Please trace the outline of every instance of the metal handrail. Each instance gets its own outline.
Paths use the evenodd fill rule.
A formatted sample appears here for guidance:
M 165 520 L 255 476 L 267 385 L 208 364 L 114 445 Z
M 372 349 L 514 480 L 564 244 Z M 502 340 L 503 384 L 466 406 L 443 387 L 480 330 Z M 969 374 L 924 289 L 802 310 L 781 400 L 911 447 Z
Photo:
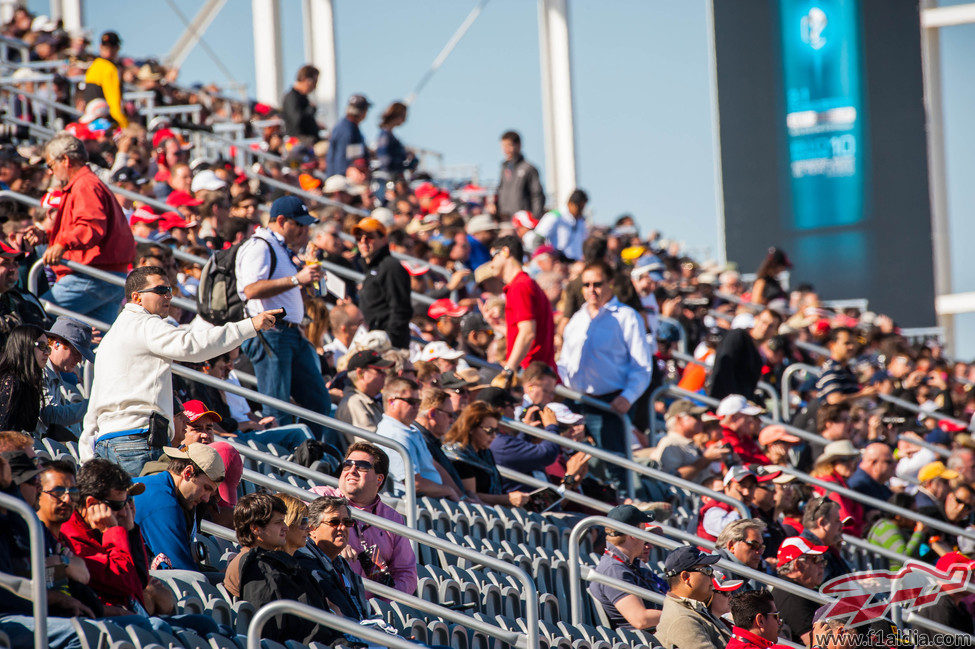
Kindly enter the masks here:
M 429 613 L 498 639 L 506 643 L 517 644 L 521 636 L 517 632 L 509 631 L 460 612 L 435 603 L 424 600 L 416 596 L 366 578 L 361 577 L 363 584 L 368 592 L 383 598 L 404 603 L 422 612 Z M 200 531 L 219 538 L 235 543 L 239 543 L 234 531 L 203 519 L 200 526 Z
M 572 606 L 572 624 L 579 623 L 581 600 L 578 575 L 579 555 L 579 546 L 583 531 L 595 525 L 601 525 L 612 528 L 669 550 L 673 550 L 681 544 L 671 540 L 605 517 L 593 516 L 579 521 L 573 528 L 569 538 L 569 550 L 570 588 L 574 588 L 575 592 L 570 601 Z M 713 565 L 793 594 L 820 604 L 827 604 L 836 601 L 815 591 L 786 580 L 753 569 L 743 564 L 731 562 L 723 558 Z M 942 633 L 958 636 L 970 636 L 941 624 L 922 617 L 911 611 L 904 611 L 903 616 L 904 621 Z M 681 531 L 659 525 L 668 535 Z M 577 576 L 571 576 L 574 567 Z
M 973 430 L 973 423 L 964 421 L 939 411 L 927 411 L 923 410 L 917 405 L 897 397 L 885 394 L 876 395 L 882 400 L 897 406 L 903 409 L 937 419 L 944 420 L 964 427 L 969 430 Z
M 397 441 L 357 427 L 329 416 L 312 411 L 296 405 L 205 374 L 178 364 L 173 364 L 171 369 L 174 374 L 215 388 L 241 396 L 249 400 L 267 405 L 309 421 L 349 434 L 392 449 L 402 455 L 406 477 L 414 475 L 415 467 L 407 449 Z M 415 527 L 417 514 L 415 484 L 413 480 L 405 479 L 405 496 L 407 503 L 406 519 L 411 526 Z M 52 313 L 76 318 L 104 331 L 108 331 L 111 325 L 57 306 L 50 303 L 47 308 Z
M 67 104 L 60 103 L 55 100 L 36 93 L 26 92 L 11 86 L 22 81 L 8 78 L 4 79 L 0 78 L 0 92 L 5 91 L 21 95 L 29 99 L 33 102 L 48 106 L 62 112 L 75 117 L 80 117 L 83 113 L 79 110 Z
M 908 519 L 921 522 L 928 526 L 962 537 L 975 540 L 975 531 L 970 531 L 949 523 L 935 519 L 917 512 L 902 508 L 882 500 L 874 498 L 835 483 L 827 482 L 809 475 L 792 467 L 784 466 L 776 466 L 775 469 L 794 476 L 803 482 L 823 489 L 829 492 L 833 492 L 862 504 L 868 505 L 873 508 L 902 516 Z
M 614 464 L 639 474 L 645 475 L 691 492 L 706 496 L 734 506 L 745 519 L 751 516 L 747 506 L 742 502 L 723 493 L 714 491 L 701 485 L 633 461 L 591 445 L 569 439 L 542 429 L 532 427 L 508 418 L 502 418 L 500 423 L 505 427 L 552 442 L 575 451 L 581 451 L 610 464 Z
M 26 522 L 29 534 L 29 548 L 31 572 L 30 585 L 34 621 L 35 649 L 44 649 L 48 646 L 47 627 L 48 607 L 46 579 L 44 529 L 34 510 L 22 499 L 0 492 L 0 507 L 16 512 Z
M 917 561 L 917 559 L 903 554 L 892 551 L 849 534 L 844 534 L 842 536 L 844 543 L 887 559 L 893 561 L 899 562 L 903 564 L 909 561 Z
M 782 421 L 789 422 L 791 418 L 790 385 L 793 375 L 800 371 L 804 371 L 815 374 L 819 372 L 819 369 L 812 365 L 801 363 L 792 363 L 786 367 L 781 378 L 782 386 L 781 402 L 782 414 Z
M 215 436 L 215 440 L 224 442 L 236 449 L 241 456 L 287 471 L 297 476 L 329 486 L 338 487 L 338 479 L 330 475 L 304 466 L 293 461 L 258 450 L 227 437 Z
M 567 501 L 576 503 L 605 513 L 612 509 L 612 505 L 560 486 L 517 471 L 501 465 L 497 465 L 497 469 L 502 477 L 536 488 L 551 488 L 557 490 L 562 498 Z
M 348 618 L 324 611 L 293 600 L 277 600 L 258 609 L 249 623 L 247 633 L 247 649 L 261 649 L 261 634 L 266 623 L 274 616 L 280 614 L 290 614 L 368 641 L 382 647 L 393 649 L 422 649 L 424 645 L 402 639 L 356 623 Z
M 494 569 L 514 577 L 525 586 L 522 595 L 525 601 L 527 645 L 531 645 L 531 639 L 539 637 L 539 600 L 537 588 L 531 577 L 523 569 L 471 548 L 453 543 L 430 533 L 422 532 L 356 508 L 350 508 L 351 516 L 371 525 L 404 537 L 410 540 Z M 242 479 L 257 485 L 287 493 L 301 499 L 308 498 L 310 494 L 314 500 L 318 495 L 248 469 L 243 469 Z

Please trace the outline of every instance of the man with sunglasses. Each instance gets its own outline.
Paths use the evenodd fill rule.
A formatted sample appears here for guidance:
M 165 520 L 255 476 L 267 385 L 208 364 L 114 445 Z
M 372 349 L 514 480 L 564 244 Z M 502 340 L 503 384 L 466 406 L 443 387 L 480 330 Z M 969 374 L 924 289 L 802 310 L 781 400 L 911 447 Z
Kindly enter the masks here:
M 614 409 L 612 413 L 582 405 L 588 430 L 599 447 L 622 455 L 626 454 L 626 429 L 622 418 L 650 384 L 654 362 L 643 319 L 634 309 L 621 303 L 615 296 L 611 284 L 613 273 L 604 261 L 587 263 L 581 274 L 584 306 L 572 316 L 563 333 L 563 342 L 558 362 L 558 371 L 569 388 L 608 403 Z M 622 483 L 625 478 L 625 471 L 614 466 L 610 469 Z
M 365 319 L 367 329 L 386 331 L 393 346 L 407 350 L 410 340 L 409 324 L 413 315 L 410 276 L 399 260 L 392 256 L 389 249 L 386 227 L 375 218 L 367 217 L 359 221 L 353 230 L 361 256 L 365 262 L 366 271 L 359 294 L 359 304 Z
M 681 546 L 669 554 L 664 563 L 664 571 L 670 589 L 665 599 L 655 633 L 656 638 L 665 649 L 724 649 L 732 636 L 726 625 L 707 608 L 713 592 L 713 564 L 719 560 L 720 556 L 706 554 L 693 546 Z
M 137 476 L 146 462 L 158 458 L 173 436 L 174 406 L 172 371 L 172 362 L 202 362 L 231 350 L 261 331 L 275 326 L 275 318 L 281 311 L 266 311 L 240 321 L 209 328 L 183 329 L 167 321 L 172 297 L 172 287 L 164 269 L 149 266 L 134 269 L 126 279 L 125 291 L 129 301 L 102 341 L 94 365 L 94 380 L 79 446 L 79 455 L 83 462 L 97 455 L 119 464 L 131 475 Z
M 421 401 L 418 413 L 413 427 L 421 433 L 428 448 L 433 458 L 450 476 L 454 484 L 461 493 L 465 492 L 462 481 L 456 469 L 444 452 L 442 446 L 443 438 L 455 420 L 457 412 L 448 393 L 440 388 L 428 387 L 421 391 Z
M 375 580 L 384 581 L 396 589 L 409 594 L 415 594 L 417 582 L 417 561 L 409 540 L 393 533 L 358 521 L 348 529 L 348 549 L 343 550 L 343 556 L 356 574 Z M 388 477 L 389 461 L 387 454 L 379 447 L 367 442 L 356 442 L 348 448 L 339 478 L 338 489 L 326 486 L 313 487 L 312 491 L 322 496 L 340 496 L 347 499 L 349 506 L 389 520 L 398 524 L 405 524 L 404 517 L 381 500 L 378 494 Z
M 355 389 L 345 394 L 340 402 L 336 411 L 336 418 L 368 431 L 374 431 L 383 414 L 381 394 L 386 381 L 386 370 L 393 365 L 392 361 L 384 359 L 375 350 L 362 350 L 354 354 L 347 363 L 347 371 Z
M 776 645 L 782 625 L 777 607 L 772 595 L 766 588 L 761 590 L 740 591 L 730 598 L 730 607 L 734 624 L 731 641 L 727 645 L 728 649 L 769 649 Z
M 61 532 L 74 553 L 83 558 L 90 574 L 89 586 L 97 593 L 103 604 L 135 611 L 144 606 L 143 591 L 148 583 L 148 564 L 142 534 L 135 522 L 135 509 L 132 497 L 145 491 L 145 485 L 132 482 L 130 476 L 116 464 L 96 457 L 84 464 L 77 474 L 78 497 L 77 507 L 71 516 L 61 527 Z
M 817 590 L 824 580 L 825 554 L 829 551 L 827 546 L 814 544 L 804 537 L 792 537 L 784 540 L 777 553 L 777 565 L 776 570 L 779 577 L 803 587 Z M 809 646 L 809 637 L 812 630 L 813 618 L 819 604 L 779 588 L 773 588 L 772 593 L 783 624 L 791 634 L 791 641 Z
M 245 314 L 252 316 L 271 310 L 283 309 L 287 312 L 262 337 L 244 341 L 241 348 L 253 364 L 260 392 L 287 402 L 293 399 L 299 406 L 321 413 L 330 413 L 331 399 L 322 376 L 320 362 L 312 346 L 300 331 L 304 311 L 302 288 L 319 282 L 323 273 L 319 265 L 295 265 L 295 254 L 307 245 L 310 225 L 316 221 L 300 198 L 293 196 L 282 196 L 272 203 L 267 227 L 261 227 L 239 248 L 235 262 L 237 294 L 245 304 Z M 337 432 L 309 421 L 311 433 L 329 444 L 340 446 Z M 295 416 L 268 406 L 263 414 L 275 417 L 282 426 L 295 423 Z

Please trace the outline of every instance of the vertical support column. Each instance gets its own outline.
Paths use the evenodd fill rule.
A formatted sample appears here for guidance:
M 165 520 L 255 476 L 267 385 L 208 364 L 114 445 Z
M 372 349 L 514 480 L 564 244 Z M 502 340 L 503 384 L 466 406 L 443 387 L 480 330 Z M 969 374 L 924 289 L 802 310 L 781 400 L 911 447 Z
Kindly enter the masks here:
M 319 118 L 329 128 L 333 127 L 338 120 L 337 73 L 337 64 L 333 0 L 304 0 L 305 34 L 305 50 L 306 60 L 317 68 L 320 73 L 318 84 L 313 96 Z
M 946 178 L 946 167 L 942 91 L 940 40 L 940 27 L 921 27 L 921 36 L 924 96 L 926 110 L 929 187 L 931 209 L 935 288 L 935 295 L 946 295 L 952 293 L 951 255 Z M 946 351 L 953 356 L 955 343 L 954 314 L 938 315 L 939 326 L 943 327 L 945 334 Z M 923 0 L 922 9 L 938 5 L 934 0 Z
M 84 24 L 84 17 L 82 0 L 60 0 L 60 13 L 65 30 L 69 31 L 82 29 Z
M 280 7 L 279 0 L 252 0 L 253 35 L 255 64 L 255 81 L 256 99 L 260 102 L 275 106 L 280 105 L 282 94 L 282 76 L 281 72 L 282 60 L 280 33 Z
M 546 162 L 546 184 L 551 204 L 556 207 L 563 207 L 576 185 L 576 169 L 569 33 L 567 0 L 538 0 L 539 22 L 539 38 Z

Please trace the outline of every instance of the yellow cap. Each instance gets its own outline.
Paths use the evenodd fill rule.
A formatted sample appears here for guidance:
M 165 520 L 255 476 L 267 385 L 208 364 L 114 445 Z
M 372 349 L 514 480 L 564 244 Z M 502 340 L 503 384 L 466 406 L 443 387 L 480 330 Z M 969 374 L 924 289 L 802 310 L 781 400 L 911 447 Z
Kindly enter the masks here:
M 941 461 L 935 461 L 926 465 L 919 471 L 918 480 L 922 485 L 927 482 L 939 478 L 946 480 L 952 480 L 958 478 L 959 474 L 955 471 L 947 468 Z

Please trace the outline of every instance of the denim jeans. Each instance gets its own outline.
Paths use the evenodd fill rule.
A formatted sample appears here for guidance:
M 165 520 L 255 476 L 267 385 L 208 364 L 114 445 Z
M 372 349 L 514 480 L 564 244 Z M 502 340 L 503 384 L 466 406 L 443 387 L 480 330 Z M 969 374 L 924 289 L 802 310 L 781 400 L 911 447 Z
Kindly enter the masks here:
M 295 327 L 277 328 L 262 332 L 268 348 L 267 350 L 259 337 L 249 338 L 240 347 L 249 358 L 254 368 L 260 393 L 288 402 L 292 397 L 299 406 L 327 416 L 331 411 L 331 401 L 322 376 L 320 362 L 312 346 Z M 339 436 L 336 431 L 312 422 L 306 422 L 313 435 L 325 442 L 338 446 Z M 273 416 L 283 425 L 295 424 L 296 417 L 271 407 L 264 407 L 261 414 Z
M 160 449 L 151 448 L 146 433 L 137 434 L 121 436 L 102 441 L 96 441 L 94 448 L 94 455 L 118 464 L 131 476 L 138 477 L 143 467 L 147 462 L 158 459 L 162 453 Z
M 82 274 L 70 274 L 61 278 L 41 299 L 47 300 L 61 307 L 83 315 L 86 315 L 111 325 L 119 313 L 124 295 L 124 288 L 107 283 Z M 124 279 L 126 273 L 111 273 Z
M 612 413 L 580 403 L 579 410 L 584 416 L 587 430 L 598 448 L 626 457 L 626 433 L 621 416 L 614 412 Z M 617 465 L 601 462 L 594 458 L 590 461 L 590 466 L 607 472 L 612 479 L 618 481 L 621 490 L 626 490 L 626 469 Z
M 253 441 L 265 444 L 273 444 L 291 452 L 292 452 L 306 440 L 315 439 L 308 426 L 301 424 L 286 425 L 261 431 L 238 432 L 235 440 L 243 443 Z

